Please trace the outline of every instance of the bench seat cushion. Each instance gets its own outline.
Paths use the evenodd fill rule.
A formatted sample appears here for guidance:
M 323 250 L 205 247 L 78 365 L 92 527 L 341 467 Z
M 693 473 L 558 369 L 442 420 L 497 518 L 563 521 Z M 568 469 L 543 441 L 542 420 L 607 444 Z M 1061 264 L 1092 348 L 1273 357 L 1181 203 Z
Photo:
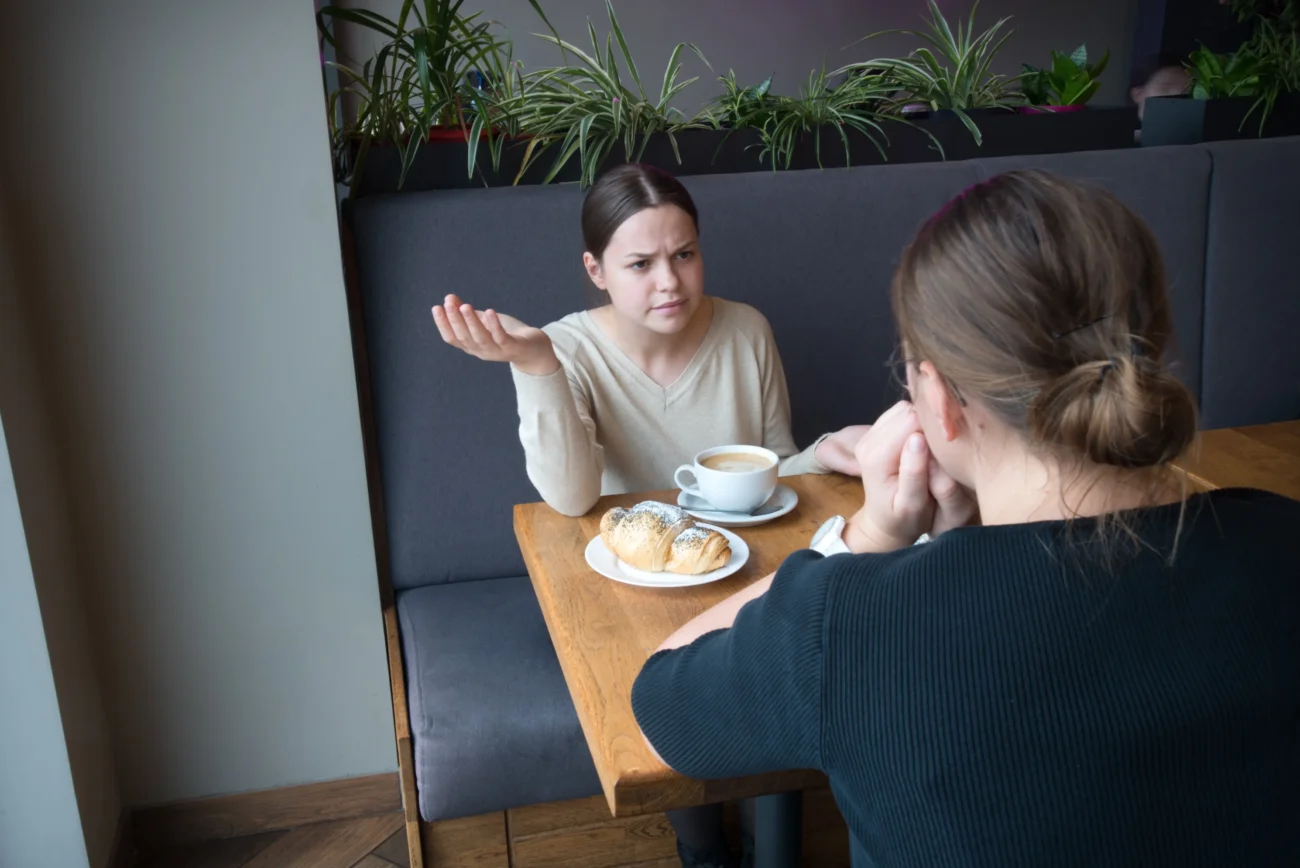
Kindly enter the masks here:
M 527 805 L 594 796 L 602 790 L 529 578 L 519 577 L 427 586 L 398 593 L 397 607 L 405 665 L 420 814 L 425 821 L 448 819 Z

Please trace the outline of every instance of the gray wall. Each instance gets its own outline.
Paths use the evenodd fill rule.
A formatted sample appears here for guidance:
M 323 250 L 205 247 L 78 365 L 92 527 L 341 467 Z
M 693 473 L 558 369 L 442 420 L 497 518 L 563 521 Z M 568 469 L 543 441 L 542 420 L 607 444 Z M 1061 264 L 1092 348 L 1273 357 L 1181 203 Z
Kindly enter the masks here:
M 37 361 L 31 320 L 21 287 L 28 285 L 20 269 L 0 188 L 0 416 L 4 420 L 7 451 L 1 456 L 11 469 L 25 537 L 17 539 L 15 552 L 25 552 L 39 609 L 30 624 L 43 629 L 40 658 L 48 662 L 63 727 L 48 730 L 63 740 L 63 763 L 49 767 L 50 774 L 70 772 L 75 794 L 73 810 L 46 822 L 79 820 L 92 867 L 107 864 L 122 807 L 111 743 L 73 546 L 63 479 L 55 448 L 44 379 Z M 3 701 L 19 704 L 38 700 L 19 691 L 0 691 Z M 28 750 L 20 741 L 0 738 L 0 753 Z M 37 660 L 37 651 L 25 659 Z
M 314 27 L 310 5 L 244 0 L 204 5 L 149 0 L 69 0 L 55 5 L 22 4 L 9 11 L 0 34 L 0 53 L 14 70 L 36 70 L 5 104 L 10 134 L 0 144 L 0 184 L 8 184 L 16 245 L 31 274 L 27 289 L 58 447 L 124 803 L 145 804 L 393 770 L 395 763 L 386 666 Z
M 670 53 L 676 42 L 695 42 L 713 67 L 713 72 L 693 58 L 686 62 L 687 75 L 702 77 L 680 100 L 682 110 L 693 111 L 719 91 L 715 78 L 732 67 L 741 83 L 756 83 L 775 73 L 773 91 L 795 95 L 815 68 L 832 70 L 849 62 L 883 56 L 902 56 L 920 43 L 913 37 L 889 34 L 846 50 L 849 44 L 873 32 L 899 27 L 920 28 L 926 9 L 925 1 L 825 0 L 800 4 L 789 0 L 658 0 L 651 2 L 615 1 L 614 7 L 644 81 L 660 82 Z M 1023 62 L 1044 66 L 1052 48 L 1069 51 L 1083 42 L 1098 53 L 1109 46 L 1113 64 L 1095 101 L 1114 104 L 1127 103 L 1128 71 L 1137 0 L 1103 0 L 1079 4 L 1048 3 L 1041 0 L 984 0 L 978 9 L 977 30 L 986 29 L 1003 16 L 1013 16 L 1006 28 L 1016 30 L 999 55 L 998 72 L 1015 75 Z M 559 49 L 529 34 L 546 30 L 526 0 L 466 0 L 465 11 L 483 10 L 485 17 L 501 22 L 514 38 L 516 55 L 528 70 L 560 63 Z M 589 49 L 586 21 L 591 18 L 602 41 L 609 28 L 604 0 L 541 0 L 541 5 L 563 39 Z M 362 61 L 373 55 L 374 41 L 367 35 L 345 27 L 339 36 L 345 53 Z M 373 9 L 395 17 L 401 0 L 345 0 L 341 5 Z M 952 25 L 970 15 L 968 0 L 945 0 L 939 4 Z
M 0 423 L 0 698 L 0 828 L 0 868 L 24 868 L 38 865 L 53 868 L 84 868 L 89 865 L 63 734 L 52 669 L 46 650 L 41 618 L 3 427 Z

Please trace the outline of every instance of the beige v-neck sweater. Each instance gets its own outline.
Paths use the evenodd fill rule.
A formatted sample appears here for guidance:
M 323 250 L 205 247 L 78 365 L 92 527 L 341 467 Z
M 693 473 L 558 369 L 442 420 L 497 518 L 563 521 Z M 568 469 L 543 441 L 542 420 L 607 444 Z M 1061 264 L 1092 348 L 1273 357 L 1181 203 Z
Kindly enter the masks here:
M 565 515 L 585 515 L 601 495 L 672 488 L 674 471 L 704 449 L 719 445 L 740 444 L 764 446 L 783 458 L 779 469 L 783 476 L 827 472 L 813 457 L 821 438 L 800 454 L 791 435 L 789 399 L 784 371 L 769 324 L 763 315 L 750 306 L 714 298 L 713 320 L 699 350 L 678 379 L 666 388 L 656 383 L 609 339 L 585 310 L 546 326 L 562 369 L 542 378 L 513 370 L 528 476 L 548 504 Z

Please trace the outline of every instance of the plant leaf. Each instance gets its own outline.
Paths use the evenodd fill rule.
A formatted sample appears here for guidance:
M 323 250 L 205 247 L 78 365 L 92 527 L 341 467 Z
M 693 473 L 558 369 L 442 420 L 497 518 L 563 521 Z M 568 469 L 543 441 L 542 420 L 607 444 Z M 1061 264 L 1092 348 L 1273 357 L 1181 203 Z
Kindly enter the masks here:
M 978 127 L 964 110 L 957 108 L 954 112 L 971 133 L 975 140 L 977 146 L 982 146 L 982 134 Z
M 1100 77 L 1107 67 L 1110 57 L 1110 52 L 1107 48 L 1098 62 L 1089 68 L 1088 72 L 1091 77 L 1095 79 Z
M 335 20 L 356 24 L 367 29 L 380 33 L 390 40 L 398 38 L 398 27 L 394 22 L 377 13 L 364 10 L 346 8 L 339 6 L 330 5 L 323 7 L 319 10 L 318 15 L 326 15 Z
M 618 43 L 625 62 L 641 97 L 643 101 L 646 97 L 637 68 L 618 22 L 611 0 L 606 0 L 607 9 L 612 31 Z
M 1060 83 L 1066 82 L 1076 74 L 1079 70 L 1078 65 L 1069 57 L 1057 51 L 1052 51 L 1053 61 L 1051 72 L 1054 78 Z

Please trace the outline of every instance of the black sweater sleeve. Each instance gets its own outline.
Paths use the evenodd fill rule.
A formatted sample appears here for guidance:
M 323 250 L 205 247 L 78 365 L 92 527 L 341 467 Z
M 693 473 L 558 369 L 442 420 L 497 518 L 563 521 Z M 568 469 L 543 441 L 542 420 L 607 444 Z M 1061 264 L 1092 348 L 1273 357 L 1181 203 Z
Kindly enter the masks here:
M 742 608 L 731 628 L 706 634 L 688 646 L 655 654 L 648 660 L 633 686 L 632 705 L 641 729 L 666 763 L 679 772 L 698 779 L 728 778 L 786 769 L 820 768 L 824 632 L 827 596 L 834 570 L 845 558 L 826 559 L 807 551 L 790 556 L 778 571 L 768 592 Z

